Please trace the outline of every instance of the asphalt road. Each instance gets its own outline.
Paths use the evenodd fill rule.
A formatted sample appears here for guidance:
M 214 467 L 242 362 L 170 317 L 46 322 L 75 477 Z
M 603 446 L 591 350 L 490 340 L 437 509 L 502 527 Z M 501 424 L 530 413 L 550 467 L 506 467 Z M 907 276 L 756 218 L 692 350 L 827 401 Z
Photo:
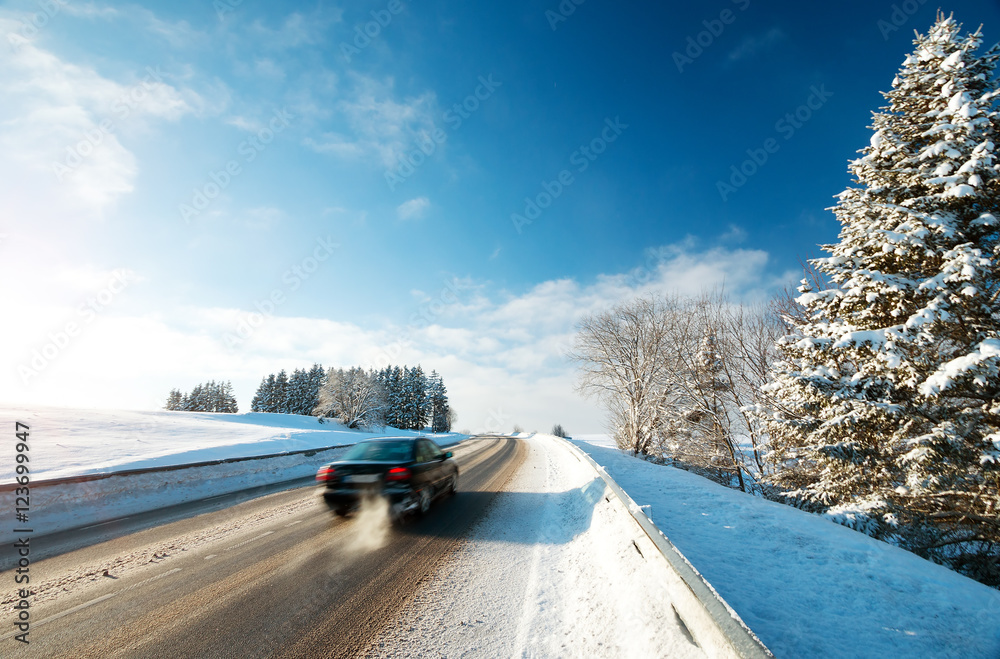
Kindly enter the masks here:
M 301 488 L 257 498 L 232 507 L 173 522 L 31 563 L 32 586 L 38 589 L 31 610 L 30 646 L 25 646 L 11 638 L 9 622 L 0 629 L 0 656 L 52 657 L 351 657 L 360 653 L 460 543 L 464 534 L 509 480 L 524 459 L 525 447 L 514 439 L 476 439 L 453 449 L 461 471 L 458 495 L 437 501 L 427 517 L 396 527 L 371 524 L 367 517 L 337 519 L 325 508 L 316 487 Z

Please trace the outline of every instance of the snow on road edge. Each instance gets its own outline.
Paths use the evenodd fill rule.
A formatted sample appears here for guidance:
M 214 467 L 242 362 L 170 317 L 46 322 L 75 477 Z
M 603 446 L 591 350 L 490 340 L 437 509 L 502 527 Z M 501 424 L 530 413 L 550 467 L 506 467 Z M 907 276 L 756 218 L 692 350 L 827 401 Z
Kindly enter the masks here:
M 573 441 L 609 473 L 777 656 L 859 657 L 876 656 L 991 658 L 1000 657 L 1000 592 L 900 549 L 795 508 L 743 494 L 682 470 L 652 464 L 622 453 L 599 437 Z

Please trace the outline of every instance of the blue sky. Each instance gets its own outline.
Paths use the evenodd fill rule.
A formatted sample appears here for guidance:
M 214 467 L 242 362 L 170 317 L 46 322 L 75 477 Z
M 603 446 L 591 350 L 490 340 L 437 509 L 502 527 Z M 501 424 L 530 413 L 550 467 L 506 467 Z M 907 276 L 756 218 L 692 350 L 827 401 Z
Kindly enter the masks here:
M 571 432 L 601 432 L 601 410 L 572 391 L 576 373 L 565 355 L 578 319 L 636 293 L 724 287 L 736 298 L 761 301 L 795 279 L 798 262 L 837 237 L 832 198 L 850 183 L 846 163 L 869 141 L 869 119 L 911 45 L 913 30 L 927 31 L 938 4 L 878 2 L 801 3 L 748 0 L 697 3 L 451 2 L 264 3 L 232 0 L 134 4 L 50 0 L 0 4 L 0 175 L 3 179 L 0 260 L 8 318 L 0 399 L 16 404 L 156 408 L 170 391 L 210 379 L 232 379 L 244 410 L 261 376 L 285 367 L 419 362 L 444 374 L 463 429 L 564 426 Z M 1000 40 L 1000 11 L 995 3 L 969 1 L 953 9 L 967 29 L 982 24 L 987 44 Z M 527 198 L 546 206 L 529 224 L 526 220 Z M 731 179 L 734 167 L 751 175 Z

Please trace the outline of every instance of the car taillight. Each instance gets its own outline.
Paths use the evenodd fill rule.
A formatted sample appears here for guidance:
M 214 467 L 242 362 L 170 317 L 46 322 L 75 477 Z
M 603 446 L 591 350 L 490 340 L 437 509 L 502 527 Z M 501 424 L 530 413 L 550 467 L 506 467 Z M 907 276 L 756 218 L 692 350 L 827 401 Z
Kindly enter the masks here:
M 385 479 L 386 482 L 408 480 L 411 476 L 411 472 L 408 468 L 402 467 L 391 468 L 386 474 Z
M 331 480 L 334 478 L 335 469 L 332 467 L 326 466 L 321 468 L 320 468 L 316 476 L 316 480 L 323 482 Z

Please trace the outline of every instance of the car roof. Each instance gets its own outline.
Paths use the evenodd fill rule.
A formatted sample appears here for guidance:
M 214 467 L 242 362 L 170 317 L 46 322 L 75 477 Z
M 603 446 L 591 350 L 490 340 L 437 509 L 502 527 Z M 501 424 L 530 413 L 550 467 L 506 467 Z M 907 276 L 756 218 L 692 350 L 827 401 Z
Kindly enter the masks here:
M 398 441 L 414 441 L 422 439 L 429 439 L 422 436 L 387 436 L 385 437 L 381 437 L 369 438 L 361 441 L 366 442 Z

